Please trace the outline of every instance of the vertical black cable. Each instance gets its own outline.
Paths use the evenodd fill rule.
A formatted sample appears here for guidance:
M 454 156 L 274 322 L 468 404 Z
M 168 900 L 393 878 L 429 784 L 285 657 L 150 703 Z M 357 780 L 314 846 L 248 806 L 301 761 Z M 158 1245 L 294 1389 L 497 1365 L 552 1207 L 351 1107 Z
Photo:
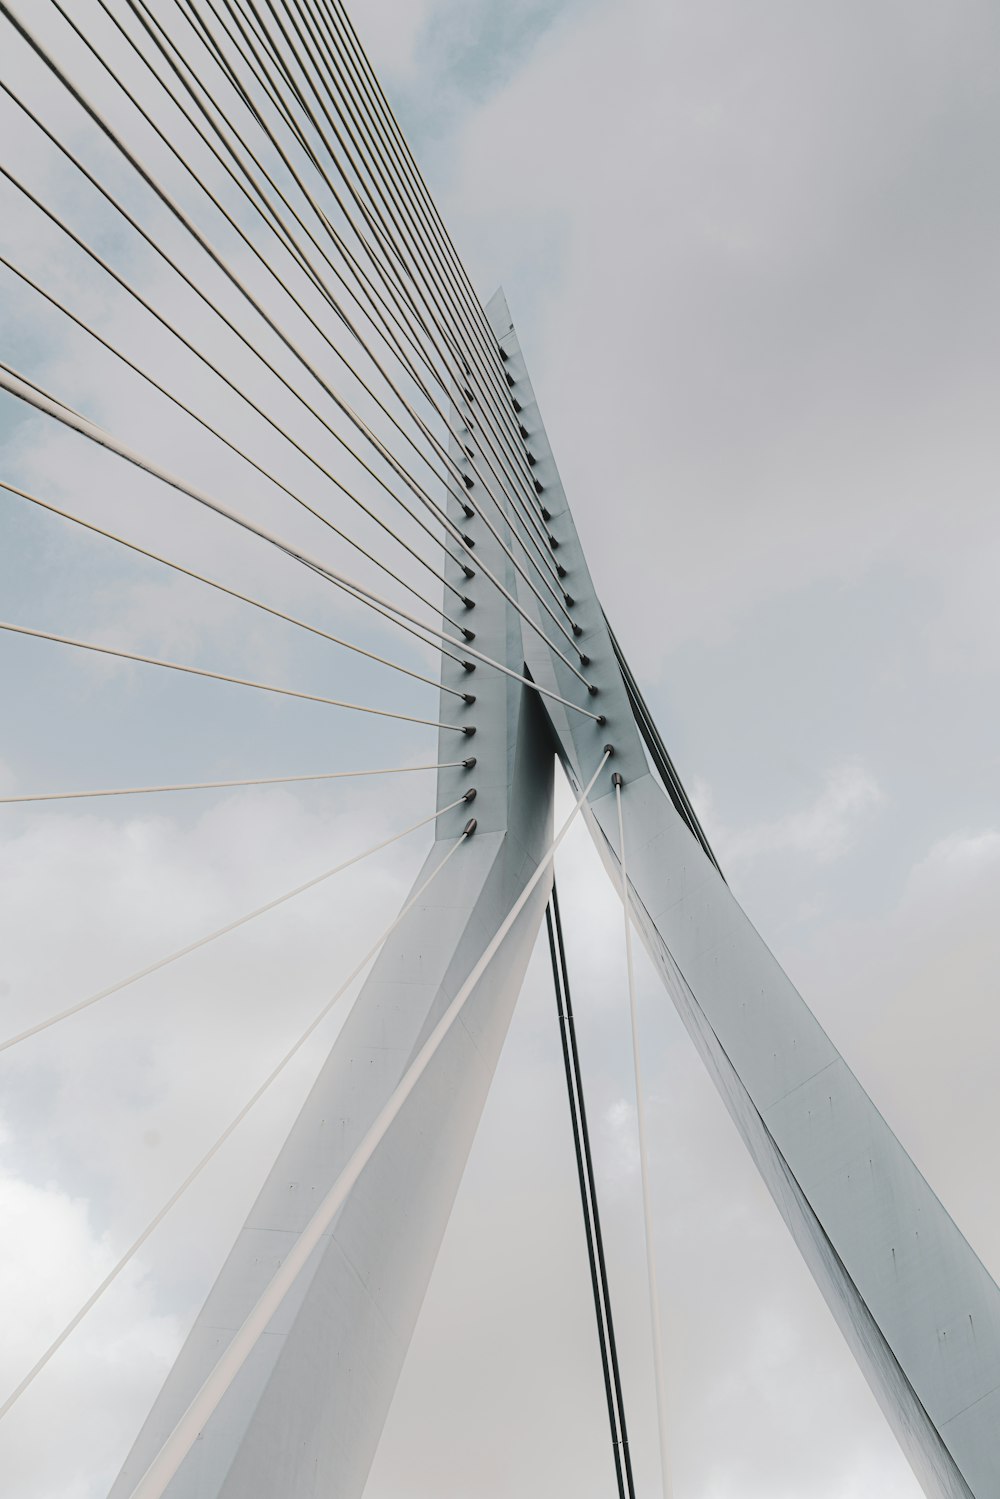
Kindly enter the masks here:
M 597 1258 L 601 1293 L 616 1401 L 620 1438 L 629 1498 L 635 1499 L 635 1494 L 616 1341 L 610 1299 L 610 1295 L 594 1174 L 581 1072 L 556 884 L 553 879 L 552 902 L 567 1020 L 567 1025 L 580 1121 L 580 1126 Z
M 583 1093 L 582 1080 L 557 895 L 553 884 L 552 900 L 546 908 L 546 919 L 574 1144 L 603 1373 L 619 1499 L 635 1499 L 621 1384 Z

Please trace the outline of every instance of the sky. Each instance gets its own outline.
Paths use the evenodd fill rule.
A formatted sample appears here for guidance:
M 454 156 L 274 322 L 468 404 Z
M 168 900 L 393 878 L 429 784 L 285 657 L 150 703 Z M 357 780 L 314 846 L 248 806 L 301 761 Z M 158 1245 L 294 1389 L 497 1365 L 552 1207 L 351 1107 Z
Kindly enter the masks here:
M 995 1190 L 1000 754 L 1000 518 L 995 404 L 1000 346 L 1000 197 L 992 154 L 1000 123 L 997 11 L 970 0 L 816 4 L 714 0 L 369 0 L 350 9 L 481 296 L 503 283 L 596 585 L 735 894 L 994 1276 L 1000 1275 L 1000 1213 Z M 0 1381 L 13 1386 L 403 897 L 427 844 L 421 833 L 330 886 L 0 1059 L 0 1280 L 7 1306 Z M 535 953 L 370 1479 L 365 1499 L 610 1493 L 612 1481 L 547 955 Z M 644 956 L 638 960 L 676 1499 L 916 1499 L 919 1490 Z M 430 811 L 431 777 L 0 810 L 0 991 L 6 1030 L 85 994 Z M 0 786 L 18 792 L 428 762 L 431 733 L 5 638 Z M 0 1470 L 23 1499 L 93 1499 L 106 1491 L 336 1030 L 335 1018 L 0 1428 Z M 426 713 L 433 696 L 324 647 L 7 496 L 0 497 L 2 617 L 319 692 Z M 656 1449 L 620 907 L 580 827 L 557 864 L 640 1492 L 656 1492 Z M 152 481 L 0 397 L 4 478 L 414 667 L 429 661 L 329 591 Z M 133 445 L 311 546 L 318 529 L 0 270 L 4 358 Z M 2 250 L 190 400 L 307 494 L 318 479 L 6 185 L 0 197 Z M 151 299 L 305 438 L 310 422 L 4 100 L 5 159 Z M 5 36 L 0 66 L 186 266 L 197 261 L 182 235 L 30 58 Z M 45 4 L 31 16 L 114 121 L 132 121 L 108 76 Z M 143 127 L 135 138 L 185 204 L 199 199 L 162 143 Z M 89 0 L 80 10 L 125 80 L 141 74 Z M 256 287 L 266 278 L 216 214 L 210 230 Z M 370 581 L 368 565 L 331 542 L 346 571 Z M 367 499 L 376 491 L 346 457 L 339 468 Z M 235 319 L 239 299 L 203 273 Z M 300 328 L 316 360 L 329 351 Z M 285 370 L 276 339 L 260 345 Z

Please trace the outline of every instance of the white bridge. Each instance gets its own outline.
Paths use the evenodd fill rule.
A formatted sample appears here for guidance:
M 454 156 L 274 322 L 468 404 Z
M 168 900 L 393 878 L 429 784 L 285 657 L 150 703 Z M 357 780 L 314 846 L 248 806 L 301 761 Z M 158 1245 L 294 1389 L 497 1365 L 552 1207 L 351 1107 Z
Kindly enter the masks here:
M 345 714 L 403 717 L 436 735 L 436 801 L 419 809 L 434 837 L 411 893 L 370 952 L 352 958 L 334 995 L 14 1392 L 0 1392 L 7 1413 L 368 963 L 369 973 L 111 1493 L 119 1499 L 357 1499 L 362 1494 L 529 959 L 547 910 L 617 1490 L 634 1495 L 608 1282 L 559 926 L 552 911 L 554 763 L 561 762 L 623 908 L 623 963 L 632 996 L 631 931 L 639 935 L 821 1292 L 927 1494 L 939 1499 L 1000 1497 L 1000 1292 L 732 896 L 596 594 L 505 298 L 481 306 L 339 0 L 183 0 L 96 7 L 0 0 L 5 55 L 29 51 L 50 78 L 48 115 L 21 99 L 25 119 L 159 260 L 152 286 L 122 275 L 80 231 L 49 186 L 23 174 L 8 144 L 3 169 L 30 213 L 46 216 L 160 337 L 180 339 L 210 385 L 225 385 L 229 421 L 208 415 L 201 382 L 188 389 L 132 359 L 28 265 L 3 264 L 133 373 L 138 400 L 169 401 L 314 524 L 309 534 L 264 522 L 232 492 L 166 467 L 4 362 L 0 386 L 8 396 L 157 481 L 169 505 L 201 508 L 334 588 L 358 618 L 354 639 L 343 639 L 206 574 L 187 574 L 363 657 L 378 694 L 394 670 L 421 682 L 421 715 L 246 678 L 6 621 L 5 631 L 271 693 L 309 697 Z M 181 331 L 162 296 L 165 277 L 179 280 L 273 386 L 270 408 L 216 355 L 214 337 Z M 219 930 L 0 1039 L 5 1050 L 34 1038 L 223 934 Z M 116 176 L 92 174 L 64 123 L 71 102 L 101 133 L 119 162 Z M 648 1211 L 646 1229 L 664 1493 L 670 1472 L 653 1242 Z M 39 505 L 121 547 L 135 544 L 60 504 L 5 483 L 5 503 Z M 202 212 L 181 206 L 149 163 L 172 151 Z M 155 200 L 162 234 L 148 232 L 125 182 Z M 215 165 L 206 181 L 178 143 L 196 136 Z M 649 1201 L 639 1047 L 635 1047 L 643 1186 Z M 165 99 L 178 117 L 176 138 L 154 124 Z M 16 72 L 0 67 L 9 99 L 20 100 Z M 93 795 L 190 789 L 94 787 Z M 252 231 L 228 204 L 252 209 Z M 181 564 L 145 548 L 157 567 Z

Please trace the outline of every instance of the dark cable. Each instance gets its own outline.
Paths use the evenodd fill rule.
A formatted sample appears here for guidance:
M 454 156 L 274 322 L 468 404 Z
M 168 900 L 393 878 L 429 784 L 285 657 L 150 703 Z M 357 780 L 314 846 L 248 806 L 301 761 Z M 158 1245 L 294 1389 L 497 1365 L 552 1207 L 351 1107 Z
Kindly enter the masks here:
M 635 1499 L 635 1495 L 620 1375 L 583 1090 L 580 1064 L 556 887 L 553 880 L 552 898 L 546 909 L 546 919 L 578 1176 L 614 1459 L 619 1499 Z

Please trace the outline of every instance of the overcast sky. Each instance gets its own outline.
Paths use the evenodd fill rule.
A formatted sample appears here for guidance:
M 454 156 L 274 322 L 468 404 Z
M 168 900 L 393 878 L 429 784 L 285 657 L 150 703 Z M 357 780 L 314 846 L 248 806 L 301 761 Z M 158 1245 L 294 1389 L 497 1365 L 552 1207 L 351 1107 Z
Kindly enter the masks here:
M 1000 855 L 1000 506 L 996 394 L 1000 372 L 1000 17 L 976 0 L 848 0 L 804 6 L 788 0 L 365 0 L 350 8 L 481 295 L 503 282 L 599 593 L 737 896 L 995 1277 L 1000 1271 L 996 1181 Z M 5 1309 L 0 1385 L 13 1386 L 399 903 L 427 845 L 419 833 L 406 844 L 180 968 L 0 1059 L 0 1273 Z M 602 1499 L 613 1487 L 547 957 L 533 962 L 369 1483 L 366 1499 L 499 1499 L 551 1493 Z M 919 1491 L 644 957 L 639 961 L 677 1499 L 916 1499 Z M 0 810 L 0 987 L 6 1034 L 404 826 L 429 810 L 430 776 L 362 785 Z M 431 733 L 356 724 L 330 710 L 63 656 L 54 644 L 4 639 L 0 781 L 13 792 L 430 760 Z M 17 1499 L 94 1499 L 106 1492 L 336 1028 L 334 1021 L 0 1430 L 0 1469 Z M 0 496 L 0 616 L 422 714 L 434 698 L 297 635 Z M 637 1472 L 644 1496 L 656 1491 L 656 1451 L 619 907 L 579 827 L 558 864 Z M 178 499 L 0 397 L 4 477 L 414 665 L 408 647 Z M 142 449 L 271 520 L 276 498 L 0 271 L 3 358 Z M 0 238 L 8 254 L 178 389 L 212 398 L 226 428 L 306 486 L 312 479 L 8 187 L 2 188 Z M 262 392 L 263 376 L 4 101 L 3 154 L 181 325 Z M 4 30 L 0 65 L 142 217 L 185 255 L 182 236 Z M 30 11 L 114 119 L 130 119 L 108 78 L 42 4 Z M 78 7 L 126 78 L 140 78 L 89 0 Z M 187 204 L 198 198 L 148 131 L 141 147 Z M 285 506 L 283 529 L 316 540 Z

